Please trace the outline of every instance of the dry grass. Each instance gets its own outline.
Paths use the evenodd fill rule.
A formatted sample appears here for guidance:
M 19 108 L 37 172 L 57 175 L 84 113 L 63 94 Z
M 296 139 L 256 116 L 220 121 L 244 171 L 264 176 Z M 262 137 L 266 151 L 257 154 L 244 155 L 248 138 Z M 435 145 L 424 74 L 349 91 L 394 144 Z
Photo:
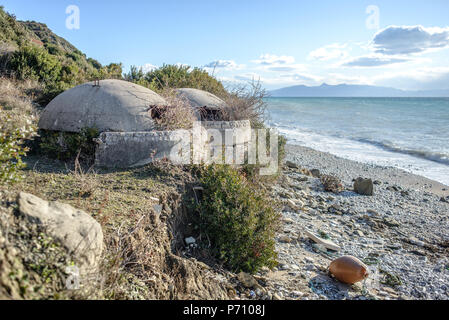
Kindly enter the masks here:
M 0 42 L 0 74 L 5 74 L 7 71 L 7 65 L 12 53 L 16 50 L 16 47 L 12 44 L 4 42 Z
M 229 109 L 223 111 L 223 119 L 228 121 L 245 120 L 250 120 L 252 128 L 259 128 L 266 119 L 267 114 L 266 110 L 267 106 L 263 99 L 267 97 L 267 93 L 265 89 L 263 89 L 261 83 L 257 81 L 253 81 L 247 84 L 237 86 L 232 88 L 228 88 L 229 94 L 223 98 L 229 107 Z
M 168 103 L 168 107 L 161 107 L 152 111 L 158 113 L 158 117 L 155 121 L 160 130 L 165 130 L 188 129 L 192 128 L 193 123 L 196 119 L 193 110 L 190 105 L 188 101 L 184 98 L 178 96 L 175 90 L 170 88 L 166 88 L 160 93 L 165 99 Z
M 69 293 L 73 299 L 97 298 L 102 299 L 219 299 L 227 298 L 224 285 L 208 278 L 213 272 L 203 270 L 204 266 L 176 255 L 178 243 L 184 238 L 179 225 L 183 219 L 182 198 L 187 183 L 192 183 L 192 177 L 189 172 L 165 162 L 125 171 L 103 170 L 96 172 L 75 162 L 69 168 L 62 162 L 34 156 L 28 158 L 28 170 L 24 171 L 26 178 L 10 189 L 28 192 L 47 200 L 67 203 L 92 215 L 102 225 L 105 247 L 99 272 L 81 281 L 81 290 Z M 160 210 L 154 207 L 158 202 L 161 206 Z
M 32 101 L 36 93 L 40 91 L 40 86 L 34 81 L 29 80 L 25 81 L 16 81 L 16 80 L 4 77 L 0 77 L 0 109 L 5 110 L 12 118 L 14 123 L 19 127 L 25 126 L 27 121 L 31 121 L 35 125 L 37 121 L 37 111 Z
M 80 155 L 80 151 L 79 151 L 74 163 L 74 169 L 70 171 L 74 177 L 74 181 L 76 182 L 78 190 L 80 190 L 78 197 L 84 198 L 89 197 L 89 198 L 93 197 L 99 186 L 99 181 L 98 181 L 96 172 L 93 170 L 93 166 L 89 167 L 87 170 L 83 168 L 79 161 Z

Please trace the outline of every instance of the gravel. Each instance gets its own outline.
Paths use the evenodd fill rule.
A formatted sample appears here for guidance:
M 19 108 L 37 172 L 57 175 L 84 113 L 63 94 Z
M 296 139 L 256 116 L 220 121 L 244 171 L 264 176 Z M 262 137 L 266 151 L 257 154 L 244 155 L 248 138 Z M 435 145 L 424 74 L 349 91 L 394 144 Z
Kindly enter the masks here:
M 439 200 L 449 198 L 449 188 L 437 182 L 394 168 L 388 168 L 355 162 L 304 147 L 287 145 L 287 158 L 290 165 L 284 168 L 285 174 L 282 182 L 272 186 L 272 196 L 285 203 L 283 214 L 283 230 L 277 235 L 277 247 L 280 265 L 278 269 L 261 274 L 267 285 L 266 289 L 287 299 L 449 299 L 449 203 Z M 332 260 L 343 255 L 353 255 L 368 265 L 370 274 L 366 281 L 351 286 L 338 282 L 326 271 Z M 337 194 L 326 192 L 320 180 L 309 172 L 317 168 L 321 174 L 333 175 L 341 180 L 345 191 Z M 353 192 L 353 180 L 359 177 L 369 178 L 374 182 L 374 196 L 363 196 Z M 342 248 L 339 252 L 330 251 L 318 244 L 313 243 L 304 233 L 305 227 L 316 235 L 330 240 Z M 302 204 L 295 207 L 292 202 Z M 297 163 L 298 169 L 290 164 Z

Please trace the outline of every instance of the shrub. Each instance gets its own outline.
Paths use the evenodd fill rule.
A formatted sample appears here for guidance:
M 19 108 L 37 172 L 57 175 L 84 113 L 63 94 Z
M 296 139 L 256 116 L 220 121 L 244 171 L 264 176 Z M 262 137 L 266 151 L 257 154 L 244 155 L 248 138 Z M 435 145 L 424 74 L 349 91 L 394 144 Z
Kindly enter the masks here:
M 272 175 L 268 175 L 260 176 L 259 173 L 261 166 L 258 161 L 258 154 L 256 154 L 257 162 L 256 164 L 251 164 L 245 163 L 242 167 L 242 171 L 249 179 L 256 180 L 261 180 L 265 182 L 270 182 L 277 179 L 281 172 L 281 165 L 284 161 L 286 152 L 285 151 L 285 146 L 287 141 L 285 137 L 279 134 L 278 135 L 278 171 Z M 267 152 L 270 147 L 270 134 L 268 130 L 266 140 Z
M 28 91 L 36 88 L 36 84 L 31 81 L 21 82 L 13 81 L 6 78 L 0 78 L 0 184 L 17 182 L 21 177 L 18 171 L 25 166 L 21 159 L 29 149 L 24 144 L 26 140 L 34 136 L 35 132 L 35 114 L 30 100 L 25 95 L 22 91 Z
M 228 88 L 229 91 L 223 98 L 229 107 L 223 115 L 225 119 L 230 121 L 237 120 L 250 120 L 252 128 L 264 128 L 264 122 L 266 119 L 266 114 L 267 106 L 264 100 L 267 96 L 267 93 L 260 82 L 253 81 L 246 84 L 240 85 L 232 88 Z
M 164 65 L 161 67 L 146 73 L 143 72 L 142 69 L 138 69 L 134 66 L 131 67 L 131 71 L 125 75 L 125 79 L 147 87 L 157 92 L 160 92 L 167 88 L 194 88 L 207 91 L 218 96 L 222 97 L 226 95 L 226 91 L 221 82 L 200 68 L 191 68 L 190 66 L 168 65 Z
M 337 194 L 343 191 L 344 191 L 344 187 L 341 181 L 338 177 L 331 175 L 321 175 L 320 178 L 321 183 L 323 184 L 324 190 L 330 192 L 337 193 Z
M 243 177 L 239 171 L 229 166 L 216 165 L 207 167 L 201 170 L 200 179 L 204 189 L 202 199 L 198 205 L 201 229 L 205 232 L 212 243 L 214 252 L 231 270 L 236 271 L 256 272 L 262 266 L 273 267 L 277 264 L 276 260 L 275 243 L 274 237 L 278 226 L 279 215 L 273 206 L 273 202 L 262 189 L 252 184 Z
M 22 161 L 21 157 L 25 155 L 28 149 L 22 145 L 26 139 L 30 139 L 35 133 L 35 128 L 29 119 L 24 127 L 18 127 L 16 122 L 13 119 L 11 115 L 0 109 L 0 184 L 13 183 L 18 181 L 23 177 L 19 174 L 19 170 L 25 167 L 25 165 Z
M 34 79 L 46 83 L 54 82 L 59 80 L 62 65 L 55 57 L 49 54 L 46 50 L 33 46 L 25 46 L 13 53 L 9 61 L 10 68 L 15 71 L 17 78 L 22 80 L 27 79 Z
M 84 162 L 92 163 L 94 157 L 96 145 L 93 139 L 98 137 L 99 133 L 97 129 L 93 128 L 83 128 L 80 133 L 60 132 L 56 131 L 44 130 L 39 130 L 40 140 L 40 150 L 49 157 L 56 158 L 60 160 L 71 160 L 76 158 L 80 154 L 80 160 Z
M 156 125 L 159 130 L 191 129 L 193 125 L 193 123 L 196 119 L 194 115 L 193 110 L 187 100 L 179 97 L 173 89 L 167 88 L 161 94 L 167 102 L 169 106 L 157 107 L 153 107 L 151 113 Z

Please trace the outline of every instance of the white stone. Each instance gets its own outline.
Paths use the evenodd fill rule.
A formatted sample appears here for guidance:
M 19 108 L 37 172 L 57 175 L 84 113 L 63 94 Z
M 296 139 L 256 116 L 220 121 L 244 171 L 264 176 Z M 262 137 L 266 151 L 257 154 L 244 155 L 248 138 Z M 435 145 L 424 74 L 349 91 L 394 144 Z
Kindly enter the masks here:
M 185 238 L 185 242 L 187 246 L 192 245 L 190 244 L 194 244 L 196 243 L 196 239 L 193 237 L 187 237 L 189 238 Z
M 74 208 L 67 204 L 56 202 L 49 202 L 27 193 L 21 192 L 18 197 L 19 212 L 31 222 L 44 226 L 49 236 L 60 242 L 69 252 L 82 271 L 92 271 L 97 268 L 102 254 L 103 246 L 103 234 L 102 229 L 99 223 L 89 215 L 83 211 Z

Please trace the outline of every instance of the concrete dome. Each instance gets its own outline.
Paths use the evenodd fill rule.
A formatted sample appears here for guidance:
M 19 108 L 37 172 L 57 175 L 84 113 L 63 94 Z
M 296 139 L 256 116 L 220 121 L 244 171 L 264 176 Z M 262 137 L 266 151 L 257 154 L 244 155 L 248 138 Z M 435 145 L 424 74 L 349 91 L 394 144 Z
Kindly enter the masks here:
M 176 89 L 180 97 L 186 98 L 194 108 L 201 108 L 206 107 L 210 109 L 221 109 L 227 107 L 226 103 L 221 99 L 214 95 L 208 92 L 202 90 L 190 88 L 183 88 L 179 89 Z
M 84 128 L 95 128 L 102 132 L 110 131 L 115 132 L 124 132 L 149 131 L 154 129 L 154 123 L 150 115 L 149 110 L 151 106 L 167 106 L 167 102 L 160 96 L 154 92 L 146 88 L 126 81 L 118 80 L 100 80 L 100 86 L 94 86 L 94 81 L 77 86 L 62 93 L 52 100 L 43 111 L 39 123 L 39 128 L 48 130 L 74 132 L 78 132 Z

